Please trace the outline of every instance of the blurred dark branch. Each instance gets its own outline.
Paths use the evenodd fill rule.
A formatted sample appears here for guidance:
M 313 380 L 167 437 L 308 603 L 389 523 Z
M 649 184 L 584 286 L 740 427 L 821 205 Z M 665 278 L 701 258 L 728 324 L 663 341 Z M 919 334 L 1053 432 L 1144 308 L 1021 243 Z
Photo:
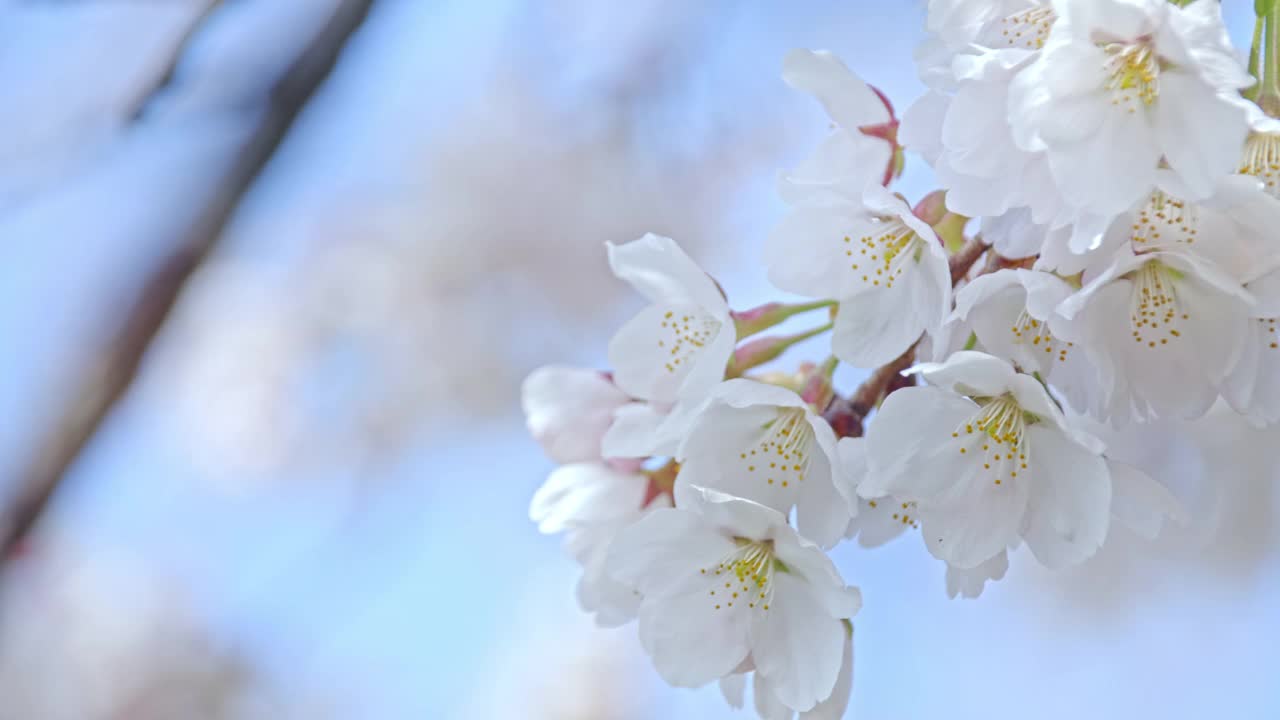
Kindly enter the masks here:
M 31 466 L 18 472 L 13 481 L 13 499 L 0 527 L 0 559 L 11 557 L 43 515 L 67 474 L 116 404 L 136 379 L 146 351 L 170 315 L 185 284 L 211 252 L 236 207 L 286 135 L 300 111 L 332 69 L 343 47 L 368 13 L 373 0 L 344 0 L 324 27 L 285 72 L 270 94 L 268 107 L 259 125 L 239 153 L 219 188 L 192 227 L 186 238 L 175 242 L 176 247 L 146 282 L 137 302 L 127 313 L 120 331 L 94 364 L 87 367 L 70 397 L 76 398 L 37 450 Z M 155 87 L 158 92 L 167 86 L 168 71 Z
M 183 32 L 176 40 L 168 62 L 149 86 L 144 89 L 126 113 L 127 122 L 134 123 L 140 120 L 151 101 L 172 85 L 177 68 L 183 59 L 190 44 L 203 28 L 206 22 L 222 4 L 222 0 L 202 0 L 202 5 Z

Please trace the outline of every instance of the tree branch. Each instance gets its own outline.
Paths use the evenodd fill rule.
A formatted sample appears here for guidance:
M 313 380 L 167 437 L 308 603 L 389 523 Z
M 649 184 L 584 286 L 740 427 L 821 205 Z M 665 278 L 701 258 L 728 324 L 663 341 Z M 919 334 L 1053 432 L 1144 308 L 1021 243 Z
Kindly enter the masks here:
M 344 0 L 321 31 L 285 72 L 270 94 L 269 109 L 233 164 L 220 189 L 205 208 L 187 236 L 146 283 L 137 303 L 129 310 L 121 330 L 105 350 L 103 359 L 86 368 L 76 391 L 69 396 L 76 399 L 35 454 L 31 465 L 15 477 L 15 499 L 0 524 L 0 558 L 7 558 L 17 551 L 44 513 L 74 463 L 103 424 L 110 411 L 137 378 L 146 351 L 172 313 L 183 287 L 211 252 L 236 207 L 286 135 L 300 111 L 332 69 L 348 39 L 366 18 L 373 0 Z M 156 92 L 167 86 L 171 70 L 160 79 Z

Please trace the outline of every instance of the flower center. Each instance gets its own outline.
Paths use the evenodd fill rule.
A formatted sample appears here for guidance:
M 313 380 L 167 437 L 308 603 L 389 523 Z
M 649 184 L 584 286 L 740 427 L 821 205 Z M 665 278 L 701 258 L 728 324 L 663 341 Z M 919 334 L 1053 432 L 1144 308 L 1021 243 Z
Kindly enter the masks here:
M 1133 336 L 1136 342 L 1151 348 L 1168 344 L 1170 338 L 1176 340 L 1181 337 L 1181 322 L 1189 320 L 1190 315 L 1179 307 L 1175 278 L 1176 271 L 1155 260 L 1148 262 L 1129 275 L 1134 284 L 1131 300 L 1130 316 Z
M 1264 183 L 1265 190 L 1274 197 L 1280 197 L 1280 187 L 1277 187 L 1277 176 L 1280 172 L 1280 135 L 1268 133 L 1252 133 L 1248 138 L 1239 172 L 1256 177 Z
M 1024 306 L 1011 328 L 1014 345 L 1029 345 L 1034 349 L 1041 349 L 1052 357 L 1056 350 L 1058 361 L 1064 362 L 1070 349 L 1074 347 L 1073 343 L 1060 341 L 1051 334 L 1047 323 L 1032 316 Z
M 978 413 L 951 434 L 953 438 L 965 438 L 958 452 L 967 458 L 981 453 L 982 470 L 990 474 L 994 485 L 1002 485 L 1005 477 L 1016 479 L 1019 471 L 1027 469 L 1026 425 L 1035 422 L 1034 417 L 1025 412 L 1011 395 L 1002 395 L 985 402 Z
M 658 340 L 658 346 L 668 350 L 670 356 L 664 365 L 667 372 L 673 374 L 688 364 L 690 357 L 700 351 L 720 331 L 721 323 L 708 315 L 695 316 L 688 314 L 678 314 L 672 309 L 665 313 L 661 322 L 665 337 Z
M 1000 38 L 984 38 L 989 40 L 994 39 L 1010 47 L 1031 50 L 1042 49 L 1057 16 L 1051 8 L 1042 6 L 1028 9 L 1003 18 L 999 22 Z M 986 43 L 995 46 L 995 42 Z
M 700 569 L 700 574 L 712 578 L 713 586 L 708 595 L 716 610 L 728 609 L 745 604 L 750 609 L 769 610 L 773 592 L 772 580 L 776 565 L 772 541 L 759 541 L 735 537 L 737 548 L 714 567 Z
M 1123 107 L 1130 113 L 1135 113 L 1139 105 L 1149 106 L 1155 103 L 1159 96 L 1160 63 L 1155 53 L 1145 44 L 1110 43 L 1102 47 L 1108 57 L 1103 67 L 1109 78 L 1105 87 L 1112 92 L 1112 104 Z
M 875 235 L 864 235 L 855 241 L 849 236 L 843 237 L 846 255 L 854 260 L 850 267 L 856 271 L 862 269 L 865 273 L 860 276 L 863 283 L 878 287 L 891 288 L 907 267 L 906 262 L 918 262 L 923 240 L 898 217 L 878 221 L 884 230 Z
M 780 408 L 775 419 L 767 424 L 762 437 L 756 445 L 740 454 L 740 461 L 752 477 L 764 477 L 766 485 L 772 486 L 777 484 L 784 488 L 790 487 L 793 482 L 803 482 L 809 466 L 814 442 L 814 432 L 802 408 Z
M 1133 249 L 1138 252 L 1179 243 L 1188 245 L 1194 243 L 1198 234 L 1199 215 L 1196 205 L 1168 196 L 1164 192 L 1157 190 L 1150 195 L 1146 204 L 1139 212 L 1132 225 L 1131 238 Z

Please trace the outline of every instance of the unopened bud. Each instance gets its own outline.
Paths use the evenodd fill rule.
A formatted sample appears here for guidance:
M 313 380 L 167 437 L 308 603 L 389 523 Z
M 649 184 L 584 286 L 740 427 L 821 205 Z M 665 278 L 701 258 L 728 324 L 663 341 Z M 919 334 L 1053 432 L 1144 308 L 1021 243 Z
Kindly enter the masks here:
M 824 300 L 807 303 L 790 304 L 774 302 L 744 311 L 735 311 L 730 314 L 734 320 L 738 339 L 741 340 L 773 327 L 800 313 L 833 306 L 835 302 Z

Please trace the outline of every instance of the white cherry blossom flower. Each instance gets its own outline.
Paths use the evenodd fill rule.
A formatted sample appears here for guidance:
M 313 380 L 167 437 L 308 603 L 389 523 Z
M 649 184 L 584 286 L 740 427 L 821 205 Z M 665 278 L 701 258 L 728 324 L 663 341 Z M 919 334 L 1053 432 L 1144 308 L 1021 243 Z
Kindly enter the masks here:
M 846 632 L 843 657 L 836 685 L 829 697 L 816 705 L 813 709 L 799 713 L 800 720 L 839 720 L 843 718 L 848 707 L 853 683 L 853 649 L 852 626 L 848 625 Z M 779 700 L 768 678 L 756 676 L 752 679 L 753 704 L 757 714 L 762 720 L 792 720 L 798 714 Z M 745 704 L 746 685 L 748 673 L 744 672 L 723 677 L 719 683 L 720 691 L 732 708 L 741 709 Z
M 999 216 L 1014 208 L 1028 207 L 1035 222 L 1063 224 L 1072 216 L 1051 174 L 1046 153 L 1022 148 L 1015 141 L 1007 110 L 1012 79 L 1033 61 L 1037 54 L 1026 50 L 1002 50 L 960 55 L 953 60 L 954 94 L 947 97 L 932 93 L 921 98 L 904 116 L 902 131 L 904 145 L 931 153 L 939 184 L 948 191 L 947 203 L 949 210 L 973 217 Z
M 797 527 L 803 536 L 828 549 L 841 539 L 849 523 L 849 514 L 836 486 L 839 460 L 836 455 L 836 437 L 830 426 L 799 395 L 789 389 L 745 379 L 726 381 L 712 391 L 708 401 L 692 422 L 677 455 L 681 463 L 676 488 L 695 486 L 709 488 L 766 505 L 785 515 L 796 507 Z
M 902 535 L 907 529 L 919 528 L 915 514 L 916 503 L 888 496 L 868 498 L 861 497 L 857 492 L 867 474 L 867 449 L 865 437 L 840 438 L 837 444 L 841 473 L 838 477 L 837 489 L 845 500 L 851 517 L 845 534 L 845 538 L 856 538 L 862 547 L 878 547 Z
M 1232 407 L 1256 425 L 1269 425 L 1280 421 L 1280 329 L 1276 328 L 1280 320 L 1280 269 L 1270 269 L 1248 283 L 1246 287 L 1258 302 L 1253 310 L 1240 359 L 1224 387 L 1223 394 Z
M 613 384 L 606 374 L 590 369 L 561 366 L 546 366 L 534 370 L 525 380 L 522 386 L 521 402 L 529 432 L 551 459 L 559 463 L 568 463 L 595 460 L 601 458 L 601 441 L 612 422 L 615 410 L 630 402 L 630 398 Z
M 783 78 L 791 86 L 812 95 L 821 102 L 834 124 L 832 131 L 811 156 L 781 178 L 780 191 L 787 202 L 799 201 L 816 192 L 823 192 L 833 184 L 857 194 L 868 184 L 887 183 L 893 167 L 894 144 L 887 139 L 867 134 L 878 132 L 884 136 L 894 119 L 886 101 L 829 51 L 798 50 L 790 51 L 784 61 Z
M 857 491 L 866 498 L 890 495 L 916 502 L 921 532 L 931 554 L 961 569 L 975 568 L 995 557 L 1022 538 L 1042 564 L 1052 568 L 1080 562 L 1095 553 L 1108 532 L 1111 485 L 1100 442 L 1071 425 L 1036 378 L 1016 372 L 1008 363 L 983 353 L 958 352 L 945 363 L 920 365 L 916 370 L 937 387 L 910 387 L 891 393 L 867 430 L 869 472 Z
M 1184 9 L 1162 0 L 1054 0 L 1059 17 L 1041 54 L 1012 81 L 1008 111 L 1019 145 L 1027 150 L 1046 150 L 1053 176 L 1070 205 L 1105 215 L 1123 212 L 1140 200 L 1155 186 L 1155 171 L 1165 163 L 1198 198 L 1210 195 L 1219 179 L 1235 170 L 1247 131 L 1246 112 L 1236 92 L 1254 83 L 1229 45 L 1218 2 L 1197 2 Z
M 1111 379 L 1107 414 L 1113 422 L 1160 417 L 1195 418 L 1207 411 L 1218 395 L 1218 387 L 1237 363 L 1244 347 L 1252 298 L 1239 282 L 1208 261 L 1193 254 L 1177 252 L 1152 252 L 1139 254 L 1123 253 L 1057 308 L 1104 377 Z
M 1156 173 L 1157 187 L 1138 204 L 1112 221 L 1097 250 L 1087 254 L 1094 260 L 1112 253 L 1128 244 L 1131 250 L 1139 253 L 1157 250 L 1167 250 L 1190 253 L 1203 257 L 1237 277 L 1245 277 L 1273 258 L 1275 251 L 1273 234 L 1280 225 L 1280 201 L 1268 193 L 1256 178 L 1246 175 L 1233 175 L 1222 179 L 1208 198 L 1192 200 L 1193 195 L 1170 171 L 1161 170 Z
M 1064 396 L 1070 405 L 1081 412 L 1100 411 L 1105 405 L 1107 389 L 1112 379 L 1100 377 L 1098 370 L 1082 347 L 1077 347 L 1070 323 L 1056 313 L 1056 308 L 1075 292 L 1075 288 L 1055 275 L 1031 270 L 1003 269 L 974 279 L 956 294 L 956 306 L 953 317 L 967 323 L 985 351 L 1012 362 L 1025 373 L 1036 373 Z
M 929 32 L 938 36 L 951 48 L 965 49 L 975 45 L 988 48 L 1016 48 L 1036 50 L 1044 46 L 1055 18 L 1054 10 L 1048 0 L 929 0 L 926 26 Z
M 846 634 L 843 621 L 852 617 L 861 606 L 858 589 L 845 586 L 831 560 L 816 547 L 799 537 L 779 512 L 761 505 L 703 488 L 689 488 L 677 497 L 678 508 L 651 512 L 615 537 L 607 560 L 611 574 L 640 591 L 639 627 L 641 642 L 662 678 L 676 687 L 697 687 L 750 667 L 767 682 L 778 702 L 793 710 L 805 712 L 833 695 L 839 678 Z
M 945 252 L 931 227 L 913 215 L 906 202 L 879 186 L 868 186 L 858 198 L 841 196 L 795 206 L 766 241 L 766 259 L 770 281 L 781 289 L 806 296 L 836 298 L 840 303 L 833 333 L 833 350 L 840 359 L 860 367 L 877 367 L 898 356 L 924 333 L 938 330 L 951 305 L 950 270 Z
M 580 604 L 585 611 L 595 613 L 598 624 L 608 627 L 618 626 L 635 618 L 640 598 L 633 588 L 607 575 L 605 559 L 611 542 L 618 533 L 651 510 L 671 506 L 670 495 L 653 493 L 649 478 L 644 473 L 598 463 L 574 463 L 557 468 L 533 497 L 530 507 L 530 517 L 544 534 L 566 533 L 565 546 L 570 555 L 584 567 L 577 593 Z
M 607 244 L 610 265 L 615 275 L 629 283 L 652 303 L 618 331 L 609 343 L 608 354 L 615 384 L 632 397 L 660 404 L 672 405 L 682 395 L 697 397 L 720 381 L 736 344 L 736 332 L 726 300 L 714 280 L 695 264 L 672 239 L 650 234 L 638 240 L 621 245 Z

